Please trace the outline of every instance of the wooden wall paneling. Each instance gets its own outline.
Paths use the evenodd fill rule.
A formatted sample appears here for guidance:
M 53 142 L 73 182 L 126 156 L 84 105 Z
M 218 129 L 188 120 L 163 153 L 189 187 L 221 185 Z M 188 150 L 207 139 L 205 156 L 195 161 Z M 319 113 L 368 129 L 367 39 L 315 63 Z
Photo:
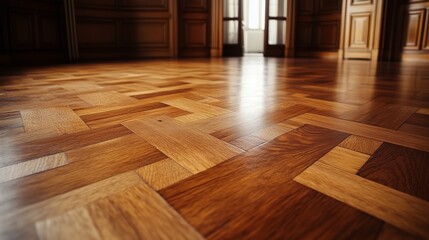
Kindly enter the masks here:
M 294 7 L 298 4 L 296 0 L 291 0 L 287 1 L 287 11 L 286 32 L 286 39 L 287 37 L 285 48 L 285 56 L 288 57 L 294 57 L 295 55 L 295 36 L 297 31 L 296 26 L 296 14 L 297 16 L 296 7 Z M 300 2 L 302 1 L 297 1 Z
M 147 47 L 159 47 L 168 48 L 170 43 L 169 41 L 171 37 L 169 32 L 170 24 L 168 19 L 151 19 L 147 20 L 127 20 L 121 21 L 118 27 L 118 40 L 121 45 L 133 45 Z
M 297 19 L 295 40 L 297 49 L 296 56 L 303 57 L 310 57 L 337 58 L 340 52 L 342 24 L 343 1 L 339 0 L 306 0 L 304 1 L 298 1 L 296 9 L 297 13 Z
M 81 7 L 98 8 L 115 8 L 117 4 L 117 0 L 74 0 L 76 5 L 77 6 Z
M 222 11 L 223 7 L 223 1 L 211 1 L 211 14 L 210 38 L 210 45 L 211 47 L 210 52 L 210 56 L 213 57 L 218 57 L 222 56 L 223 40 L 223 25 L 222 27 L 223 19 L 223 15 Z
M 297 3 L 298 14 L 301 15 L 312 15 L 314 12 L 314 5 L 315 1 L 313 0 L 299 0 Z
M 348 0 L 347 5 L 346 20 L 345 35 L 344 58 L 351 58 L 378 60 L 378 51 L 381 28 L 383 0 Z
M 169 6 L 169 1 L 167 0 L 120 0 L 120 4 L 122 9 L 141 9 L 150 10 L 148 9 L 155 10 L 168 10 Z
M 0 65 L 4 65 L 8 63 L 9 61 L 8 54 L 6 53 L 6 49 L 8 49 L 7 43 L 6 39 L 8 39 L 8 30 L 7 32 L 8 26 L 8 20 L 7 15 L 6 6 L 5 2 L 1 1 L 0 4 L 0 53 Z
M 425 0 L 417 1 L 412 1 L 410 0 L 400 5 L 402 11 L 404 15 L 404 21 L 397 24 L 402 25 L 403 29 L 401 38 L 403 42 L 400 42 L 401 46 L 401 50 L 398 50 L 400 56 L 399 59 L 406 61 L 410 60 L 413 61 L 419 61 L 421 60 L 426 61 L 429 57 L 429 38 L 428 34 L 429 22 L 429 1 Z M 401 26 L 396 26 L 399 28 Z
M 404 47 L 405 50 L 417 50 L 421 49 L 422 40 L 423 34 L 423 28 L 425 13 L 425 9 L 420 9 L 416 10 L 409 10 L 407 14 L 406 32 L 405 36 Z
M 321 12 L 338 12 L 338 10 L 341 10 L 342 6 L 342 1 L 334 0 L 319 0 L 319 7 L 318 11 Z
M 32 49 L 36 47 L 35 36 L 34 37 L 35 32 L 34 27 L 34 17 L 33 13 L 29 10 L 14 10 L 9 13 L 10 24 L 11 26 L 10 30 L 11 32 L 11 38 L 10 40 L 12 49 Z
M 172 57 L 176 55 L 176 26 L 174 21 L 176 14 L 176 1 L 170 0 L 112 0 L 107 2 L 95 0 L 87 1 L 79 0 L 77 3 L 76 12 L 77 32 L 80 55 L 83 60 L 96 59 L 104 59 L 154 57 Z
M 46 49 L 54 49 L 59 48 L 61 44 L 60 42 L 61 36 L 59 31 L 60 29 L 60 22 L 55 20 L 57 16 L 53 14 L 45 14 L 39 16 L 39 27 L 40 41 L 39 43 L 41 48 Z
M 317 25 L 317 45 L 321 48 L 333 48 L 338 49 L 339 47 L 339 40 L 340 26 L 340 22 L 336 21 L 332 22 L 322 22 Z
M 298 22 L 297 24 L 296 31 L 296 35 L 297 39 L 296 44 L 298 48 L 310 48 L 312 45 L 312 39 L 313 23 L 309 22 Z
M 26 0 L 16 1 L 8 0 L 1 3 L 0 8 L 0 29 L 1 33 L 0 48 L 4 52 L 0 58 L 0 62 L 4 61 L 5 63 L 14 64 L 26 63 L 27 64 L 39 64 L 55 62 L 63 62 L 66 58 L 66 48 L 63 25 L 64 21 L 62 12 L 63 8 L 63 2 L 50 0 L 40 1 L 32 1 Z
M 205 57 L 210 56 L 210 20 L 211 22 L 210 14 L 211 0 L 184 0 L 179 2 L 178 10 L 179 28 L 179 33 L 178 37 L 179 47 L 178 51 L 179 57 Z
M 425 22 L 423 28 L 424 26 L 424 33 L 423 31 L 424 36 L 422 48 L 425 50 L 429 50 L 429 6 L 426 10 Z

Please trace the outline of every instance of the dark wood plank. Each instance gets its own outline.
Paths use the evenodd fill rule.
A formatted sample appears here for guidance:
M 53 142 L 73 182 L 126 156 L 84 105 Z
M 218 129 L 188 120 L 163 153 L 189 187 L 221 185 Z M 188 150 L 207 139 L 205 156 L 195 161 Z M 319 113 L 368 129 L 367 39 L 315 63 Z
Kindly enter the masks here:
M 286 120 L 305 113 L 311 110 L 309 107 L 300 105 L 295 105 L 275 111 L 268 115 L 264 115 L 253 118 L 248 119 L 248 121 L 243 122 L 235 126 L 231 127 L 212 133 L 212 135 L 225 141 L 230 142 L 234 141 L 235 139 L 255 133 L 259 130 L 269 126 Z
M 397 129 L 418 109 L 414 107 L 401 106 L 383 103 L 375 102 L 370 102 L 355 110 L 350 111 L 339 116 L 344 119 L 358 122 L 392 129 Z
M 371 216 L 315 191 L 305 187 L 295 182 L 288 182 L 283 184 L 278 184 L 278 192 L 283 193 L 278 195 L 274 195 L 258 203 L 259 206 L 249 207 L 238 216 L 219 228 L 212 234 L 208 236 L 208 239 L 375 239 L 383 224 L 383 222 Z
M 137 169 L 144 166 L 166 158 L 167 157 L 141 138 L 133 134 L 107 141 L 72 150 L 66 153 L 70 163 L 53 171 L 48 171 L 27 177 L 0 184 L 0 191 L 4 192 L 0 196 L 0 213 L 8 210 L 12 204 L 15 207 L 23 206 L 44 200 L 49 198 L 90 184 L 125 172 Z M 24 198 L 21 196 L 29 196 Z M 14 200 L 19 199 L 19 201 Z
M 306 125 L 279 137 L 257 149 L 236 157 L 208 170 L 161 191 L 164 198 L 188 221 L 200 231 L 205 237 L 212 234 L 224 225 L 238 216 L 245 210 L 249 211 L 263 206 L 263 202 L 268 201 L 273 198 L 281 198 L 287 193 L 279 190 L 279 186 L 288 182 L 346 138 L 347 134 L 308 125 Z M 272 231 L 279 226 L 273 226 L 268 229 L 262 229 L 258 236 L 264 236 L 265 231 Z
M 387 143 L 384 143 L 358 172 L 358 175 L 370 180 L 426 200 L 427 202 L 429 199 L 429 160 L 429 153 L 400 146 Z
M 133 133 L 122 125 L 114 125 L 116 126 L 107 127 L 91 130 L 79 132 L 67 135 L 57 136 L 25 142 L 15 141 L 1 141 L 0 146 L 1 149 L 9 149 L 14 151 L 0 151 L 1 160 L 0 163 L 0 167 L 2 167 L 28 160 L 58 153 L 67 151 L 72 149 L 79 148 L 93 144 L 124 136 Z

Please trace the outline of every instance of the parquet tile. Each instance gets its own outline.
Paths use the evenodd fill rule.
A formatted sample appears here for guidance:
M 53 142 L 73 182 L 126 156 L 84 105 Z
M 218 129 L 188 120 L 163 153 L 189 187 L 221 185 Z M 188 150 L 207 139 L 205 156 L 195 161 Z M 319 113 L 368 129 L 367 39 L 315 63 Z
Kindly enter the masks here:
M 121 104 L 131 104 L 139 102 L 135 99 L 114 91 L 110 91 L 108 92 L 101 92 L 93 93 L 78 95 L 78 97 L 89 103 L 94 106 L 100 106 L 105 105 L 109 106 Z
M 59 134 L 67 134 L 87 130 L 89 129 L 87 125 L 73 112 L 71 108 L 65 107 L 54 107 L 50 108 L 45 108 L 32 110 L 25 110 L 21 111 L 23 121 L 26 132 L 36 132 L 42 130 L 48 129 L 49 132 L 53 132 Z
M 429 69 L 424 62 L 405 63 L 244 57 L 240 58 L 168 59 L 44 66 L 5 70 L 0 73 L 0 239 L 246 239 L 429 239 L 428 155 L 429 151 Z
M 366 154 L 371 155 L 381 146 L 382 142 L 380 141 L 375 140 L 359 136 L 353 135 L 351 135 L 338 146 L 349 149 Z
M 386 143 L 380 147 L 363 167 L 359 170 L 358 175 L 370 180 L 423 199 L 429 202 L 429 175 L 427 174 L 429 171 L 429 153 Z
M 145 184 L 141 184 L 125 191 L 97 201 L 93 203 L 88 207 L 99 230 L 102 229 L 101 234 L 104 239 L 122 239 L 126 236 L 132 234 L 139 239 L 203 239 L 199 233 L 194 229 L 178 214 L 155 192 L 150 187 Z M 135 201 L 140 198 L 142 201 Z
M 102 239 L 95 226 L 87 210 L 83 208 L 78 208 L 70 211 L 62 215 L 55 217 L 42 221 L 36 223 L 36 227 L 39 239 L 46 240 L 50 240 L 63 239 L 70 240 L 78 238 L 79 239 L 98 240 Z
M 51 155 L 32 160 L 21 163 L 0 168 L 0 183 L 10 181 L 19 178 L 27 176 L 54 168 L 62 166 L 68 163 L 67 156 L 63 153 L 59 153 L 57 154 Z
M 159 190 L 169 186 L 192 175 L 192 173 L 187 170 L 173 160 L 169 158 L 162 160 L 149 165 L 143 167 L 136 170 L 139 175 L 152 187 L 156 190 Z
M 244 154 L 222 163 L 200 174 L 191 177 L 171 187 L 161 191 L 162 196 L 188 221 L 207 238 L 226 223 L 240 216 L 241 212 L 252 209 L 252 211 L 264 202 L 269 202 L 289 194 L 286 187 L 280 187 L 289 182 L 297 175 L 346 138 L 347 134 L 307 125 L 279 137 L 272 141 Z M 261 228 L 258 236 L 262 237 L 272 230 L 268 228 Z M 252 218 L 255 222 L 257 218 Z
M 239 154 L 240 150 L 214 137 L 185 126 L 179 122 L 167 117 L 159 117 L 150 119 L 125 122 L 124 125 L 132 131 L 141 136 L 147 141 L 189 171 L 194 174 L 205 170 L 221 162 Z
M 429 220 L 427 217 L 429 214 L 429 202 L 410 195 L 360 177 L 356 175 L 349 174 L 323 163 L 317 163 L 308 168 L 298 176 L 294 180 L 319 192 L 346 203 L 351 206 L 383 220 L 397 227 L 425 238 L 429 238 Z M 380 201 L 380 199 L 386 199 L 386 201 Z

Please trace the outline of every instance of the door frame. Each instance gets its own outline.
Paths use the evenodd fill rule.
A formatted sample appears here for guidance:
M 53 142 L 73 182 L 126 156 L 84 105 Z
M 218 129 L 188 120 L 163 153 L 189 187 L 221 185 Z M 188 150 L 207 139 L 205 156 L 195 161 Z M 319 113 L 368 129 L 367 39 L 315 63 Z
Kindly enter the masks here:
M 211 57 L 223 57 L 223 0 L 214 0 L 212 2 L 211 15 L 212 19 L 211 24 Z M 295 57 L 295 41 L 294 43 L 295 35 L 295 26 L 296 10 L 297 0 L 287 0 L 287 10 L 286 33 L 286 37 L 285 50 L 284 57 Z

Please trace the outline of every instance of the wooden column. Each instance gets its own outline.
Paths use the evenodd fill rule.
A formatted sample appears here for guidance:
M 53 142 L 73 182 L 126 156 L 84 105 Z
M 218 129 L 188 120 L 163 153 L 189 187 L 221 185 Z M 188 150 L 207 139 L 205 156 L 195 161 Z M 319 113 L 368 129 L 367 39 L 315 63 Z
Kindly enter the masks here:
M 67 42 L 68 56 L 70 62 L 74 62 L 78 60 L 79 58 L 79 53 L 77 39 L 76 30 L 75 11 L 74 4 L 74 0 L 64 0 L 65 17 Z
M 211 1 L 211 37 L 210 56 L 213 57 L 221 57 L 222 55 L 223 36 L 222 15 L 222 11 L 223 1 L 219 0 L 213 0 L 215 1 Z
M 291 0 L 287 1 L 287 19 L 286 36 L 285 57 L 295 57 L 295 40 L 294 42 L 295 36 L 295 24 L 296 4 L 296 0 Z

